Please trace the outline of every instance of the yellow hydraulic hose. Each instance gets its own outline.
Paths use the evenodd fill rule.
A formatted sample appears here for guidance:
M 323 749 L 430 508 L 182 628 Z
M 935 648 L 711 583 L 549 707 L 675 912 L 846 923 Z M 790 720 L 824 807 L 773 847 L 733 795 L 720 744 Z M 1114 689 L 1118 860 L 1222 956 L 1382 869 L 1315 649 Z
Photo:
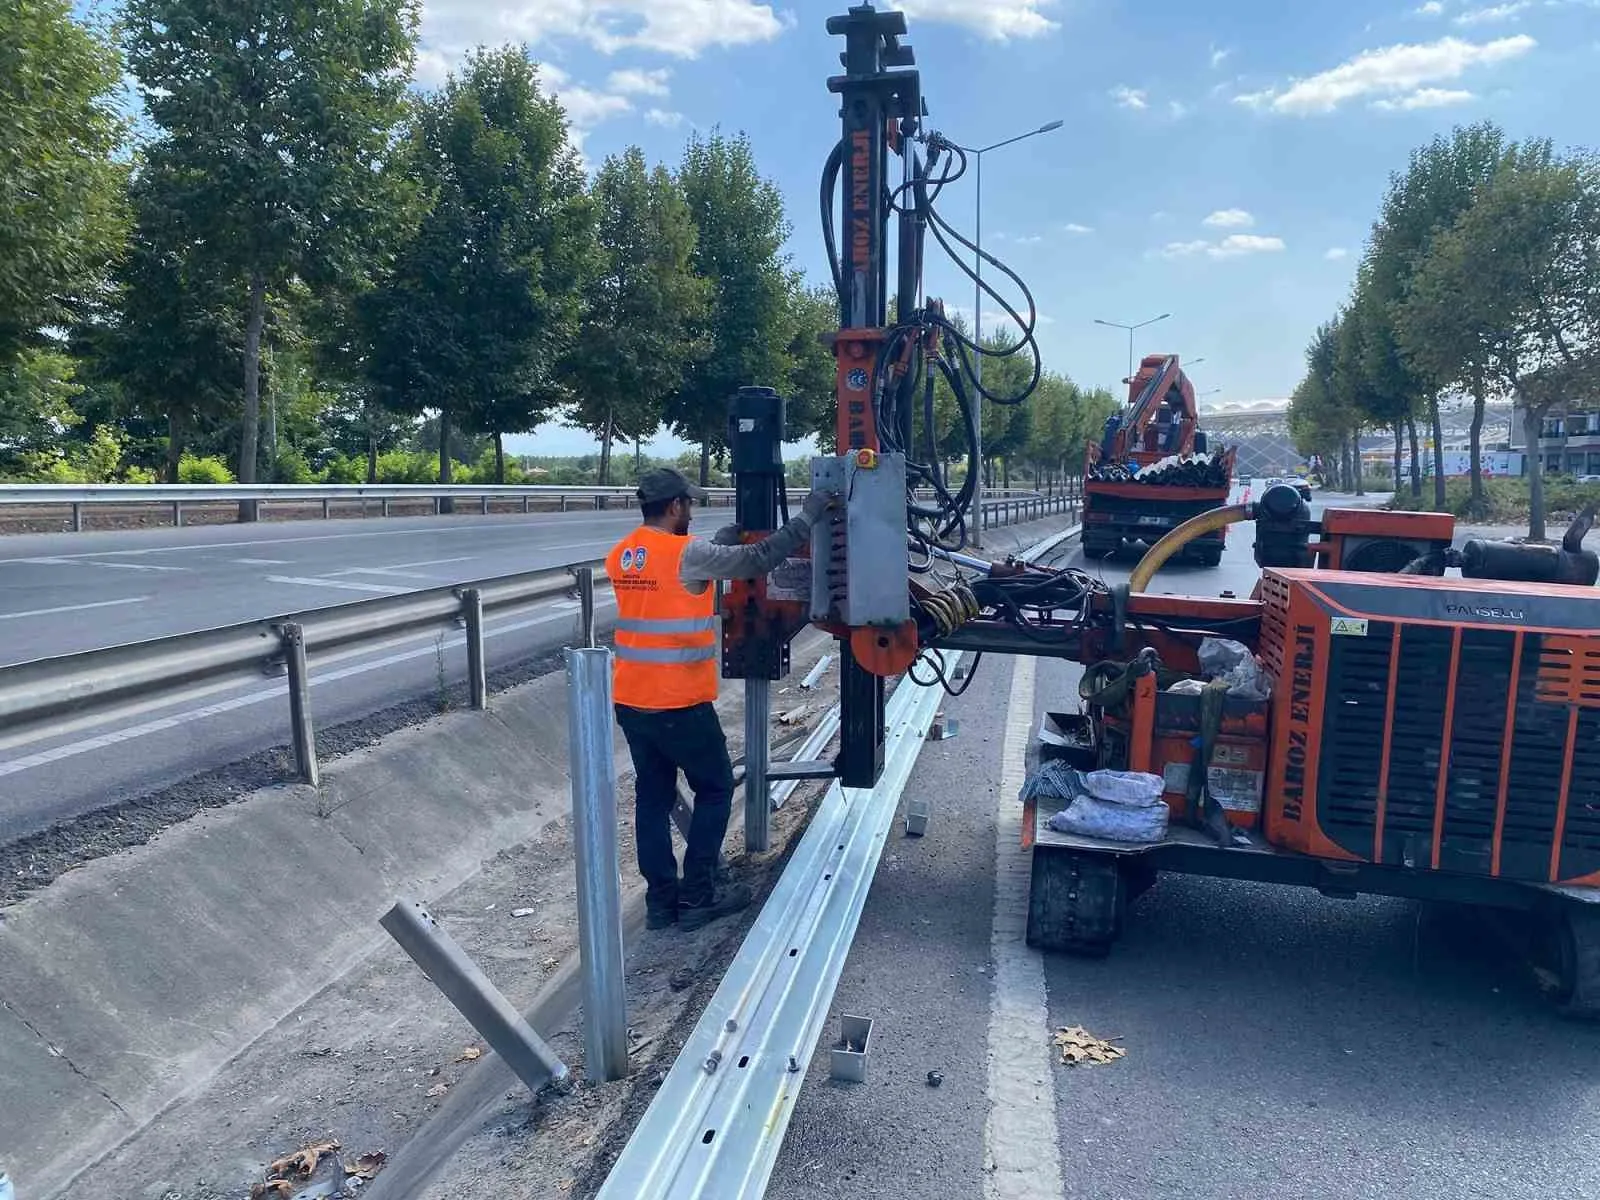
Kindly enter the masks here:
M 1198 537 L 1233 524 L 1253 519 L 1253 504 L 1237 504 L 1212 510 L 1193 517 L 1170 531 L 1146 551 L 1132 572 L 1128 586 L 1130 593 L 1142 593 L 1164 563 Z

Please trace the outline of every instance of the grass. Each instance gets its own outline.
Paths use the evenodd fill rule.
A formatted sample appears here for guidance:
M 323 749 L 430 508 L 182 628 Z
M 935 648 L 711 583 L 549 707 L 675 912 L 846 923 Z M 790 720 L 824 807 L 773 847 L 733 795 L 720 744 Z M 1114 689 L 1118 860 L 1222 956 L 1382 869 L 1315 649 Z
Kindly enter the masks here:
M 1527 479 L 1484 479 L 1485 510 L 1476 514 L 1470 510 L 1470 480 L 1453 478 L 1446 481 L 1446 510 L 1456 517 L 1492 524 L 1523 524 L 1529 517 L 1529 488 Z M 1547 522 L 1553 523 L 1568 518 L 1590 502 L 1600 502 L 1600 484 L 1579 484 L 1569 477 L 1555 476 L 1544 479 L 1544 497 Z M 1395 496 L 1388 507 L 1400 509 L 1430 511 L 1434 509 L 1432 479 L 1424 479 L 1421 497 L 1412 496 L 1408 486 Z

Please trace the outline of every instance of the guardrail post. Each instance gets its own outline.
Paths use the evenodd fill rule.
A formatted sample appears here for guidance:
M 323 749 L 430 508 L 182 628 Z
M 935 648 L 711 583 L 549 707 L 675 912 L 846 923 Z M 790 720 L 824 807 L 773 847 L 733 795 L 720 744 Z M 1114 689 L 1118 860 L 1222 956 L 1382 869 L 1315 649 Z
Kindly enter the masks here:
M 484 631 L 484 610 L 482 592 L 477 588 L 466 588 L 461 594 L 465 625 L 470 701 L 472 709 L 481 711 L 487 708 L 487 688 Z
M 71 504 L 71 516 L 72 530 L 75 532 L 82 532 L 83 526 L 82 505 L 78 503 Z
M 558 511 L 565 513 L 567 510 L 567 495 L 564 493 L 559 496 L 559 502 Z
M 322 515 L 323 519 L 330 519 L 331 515 L 331 499 L 325 497 L 322 501 Z
M 299 778 L 308 785 L 316 787 L 320 782 L 309 694 L 309 676 L 303 629 L 298 623 L 287 623 L 281 627 L 281 639 L 285 657 L 288 681 L 292 738 Z
M 378 922 L 477 1031 L 535 1095 L 548 1083 L 565 1081 L 569 1069 L 454 941 L 441 928 L 422 904 L 398 902 Z
M 182 503 L 179 501 L 173 501 L 172 506 L 174 527 L 183 527 Z
M 601 647 L 566 650 L 568 675 L 569 767 L 573 805 L 580 955 L 583 975 L 583 1025 L 586 1073 L 601 1082 L 623 1078 L 628 1072 L 627 1030 L 617 825 L 615 762 L 612 733 L 611 652 Z
M 390 503 L 388 498 L 382 498 L 380 502 L 381 506 L 381 516 L 386 518 L 390 516 Z
M 527 493 L 523 493 L 521 500 L 521 512 L 525 515 L 530 512 L 530 497 Z
M 744 716 L 745 759 L 746 769 L 744 785 L 745 809 L 745 841 L 748 854 L 768 851 L 770 844 L 770 792 L 768 775 L 770 746 L 770 680 L 747 678 L 744 682 L 745 711 Z
M 487 492 L 481 498 L 481 515 L 489 515 L 490 509 L 490 497 Z
M 595 612 L 594 569 L 586 566 L 575 569 L 580 604 L 578 642 L 581 648 L 593 648 L 597 644 Z

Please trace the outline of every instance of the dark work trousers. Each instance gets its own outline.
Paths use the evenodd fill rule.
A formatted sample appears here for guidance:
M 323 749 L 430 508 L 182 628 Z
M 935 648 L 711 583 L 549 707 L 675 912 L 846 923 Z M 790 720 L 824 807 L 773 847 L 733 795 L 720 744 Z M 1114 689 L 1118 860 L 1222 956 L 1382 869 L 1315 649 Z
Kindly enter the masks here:
M 628 743 L 636 775 L 636 840 L 640 870 L 647 882 L 647 904 L 653 909 L 670 910 L 680 904 L 703 904 L 711 901 L 720 850 L 729 823 L 734 779 L 725 736 L 713 704 L 704 703 L 687 708 L 653 711 L 615 705 L 616 717 Z M 676 777 L 681 769 L 695 796 L 680 887 L 678 869 L 671 839 L 671 813 L 676 802 Z

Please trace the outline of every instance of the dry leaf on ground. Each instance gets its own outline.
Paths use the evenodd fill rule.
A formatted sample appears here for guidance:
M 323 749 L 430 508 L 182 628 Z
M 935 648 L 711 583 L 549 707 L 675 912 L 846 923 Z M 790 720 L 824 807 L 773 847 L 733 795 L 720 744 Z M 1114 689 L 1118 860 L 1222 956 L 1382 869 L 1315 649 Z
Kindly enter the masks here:
M 267 1168 L 268 1182 L 275 1182 L 283 1178 L 308 1177 L 314 1173 L 323 1158 L 336 1153 L 341 1149 L 341 1143 L 334 1138 L 305 1148 L 274 1161 Z
M 461 1055 L 454 1061 L 459 1062 L 468 1062 L 475 1061 L 480 1058 L 482 1054 L 482 1050 L 478 1047 L 474 1045 L 468 1045 L 463 1051 Z
M 1127 1050 L 1113 1043 L 1121 1038 L 1100 1039 L 1081 1026 L 1059 1028 L 1053 1039 L 1053 1044 L 1060 1049 L 1062 1064 L 1072 1066 L 1083 1064 L 1100 1065 L 1112 1063 L 1126 1056 Z
M 343 1163 L 344 1170 L 347 1176 L 353 1176 L 365 1180 L 371 1180 L 382 1170 L 387 1160 L 386 1152 L 380 1150 L 362 1154 L 352 1161 L 348 1160 Z
M 280 1179 L 254 1183 L 251 1187 L 250 1200 L 278 1200 L 289 1197 L 294 1192 L 294 1185 L 286 1180 Z

